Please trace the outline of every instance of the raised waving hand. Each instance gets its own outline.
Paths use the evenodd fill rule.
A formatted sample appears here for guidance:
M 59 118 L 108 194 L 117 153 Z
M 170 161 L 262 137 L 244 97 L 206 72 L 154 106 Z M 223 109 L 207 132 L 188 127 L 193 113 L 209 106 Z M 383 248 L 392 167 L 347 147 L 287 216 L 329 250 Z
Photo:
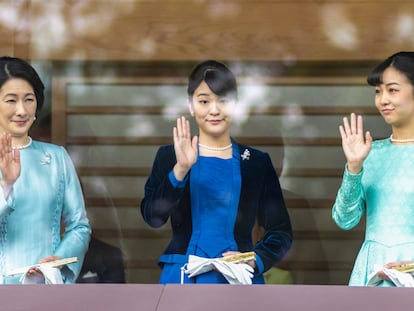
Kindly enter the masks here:
M 11 187 L 15 182 L 20 175 L 21 169 L 20 156 L 20 152 L 18 149 L 12 150 L 12 139 L 10 134 L 0 135 L 0 170 L 2 175 L 1 182 L 2 187 Z
M 363 121 L 362 116 L 351 113 L 349 122 L 347 117 L 343 117 L 343 125 L 339 125 L 339 130 L 341 135 L 342 141 L 342 145 L 343 149 L 347 162 L 348 171 L 352 173 L 356 174 L 360 172 L 362 168 L 363 162 L 368 155 L 371 149 L 372 142 L 373 140 L 369 131 L 364 132 L 363 127 Z
M 174 168 L 174 173 L 175 177 L 179 180 L 183 180 L 186 175 L 194 163 L 196 162 L 198 154 L 198 136 L 191 137 L 190 124 L 188 120 L 184 117 L 182 117 L 177 119 L 177 126 L 173 128 L 173 134 L 174 146 L 177 162 Z

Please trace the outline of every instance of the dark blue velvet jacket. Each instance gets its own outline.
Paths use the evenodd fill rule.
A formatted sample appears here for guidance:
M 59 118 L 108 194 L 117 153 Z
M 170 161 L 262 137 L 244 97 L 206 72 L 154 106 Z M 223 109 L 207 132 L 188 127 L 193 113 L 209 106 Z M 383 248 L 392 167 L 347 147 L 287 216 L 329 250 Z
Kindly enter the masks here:
M 238 146 L 241 157 L 240 164 L 242 183 L 238 211 L 234 231 L 234 236 L 240 252 L 254 251 L 260 258 L 263 264 L 263 271 L 256 271 L 261 273 L 269 269 L 282 259 L 291 246 L 292 240 L 292 232 L 290 220 L 286 207 L 277 175 L 268 154 L 248 146 L 237 144 L 233 140 L 233 145 Z M 169 218 L 172 226 L 172 239 L 163 254 L 185 254 L 191 237 L 192 229 L 189 181 L 184 188 L 175 188 L 171 183 L 168 175 L 176 163 L 175 153 L 173 145 L 167 145 L 159 148 L 155 158 L 151 173 L 145 185 L 145 196 L 141 203 L 141 212 L 146 223 L 153 227 L 159 227 L 165 224 Z M 254 245 L 252 241 L 252 232 L 256 219 L 260 225 L 264 227 L 265 233 L 263 239 Z M 247 149 L 250 155 L 243 160 L 243 155 Z

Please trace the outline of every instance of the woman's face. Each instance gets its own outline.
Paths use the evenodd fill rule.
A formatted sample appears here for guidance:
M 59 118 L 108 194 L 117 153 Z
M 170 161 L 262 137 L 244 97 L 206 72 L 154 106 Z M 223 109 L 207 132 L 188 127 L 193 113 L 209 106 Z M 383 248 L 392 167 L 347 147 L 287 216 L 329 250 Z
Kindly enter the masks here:
M 387 123 L 393 126 L 398 127 L 406 126 L 407 125 L 414 126 L 414 91 L 413 86 L 404 74 L 392 67 L 388 67 L 383 73 L 382 80 L 384 82 L 375 88 L 375 105 Z
M 232 98 L 219 96 L 212 92 L 208 86 L 203 80 L 194 92 L 192 100 L 189 104 L 189 108 L 191 113 L 194 117 L 199 127 L 200 136 L 204 136 L 204 135 L 218 138 L 224 135 L 229 135 L 229 130 L 232 119 L 231 115 L 236 101 Z
M 6 81 L 0 89 L 0 132 L 9 133 L 14 137 L 23 137 L 27 136 L 28 132 L 34 121 L 36 111 L 37 103 L 34 91 L 31 85 L 25 80 L 18 78 L 13 78 Z

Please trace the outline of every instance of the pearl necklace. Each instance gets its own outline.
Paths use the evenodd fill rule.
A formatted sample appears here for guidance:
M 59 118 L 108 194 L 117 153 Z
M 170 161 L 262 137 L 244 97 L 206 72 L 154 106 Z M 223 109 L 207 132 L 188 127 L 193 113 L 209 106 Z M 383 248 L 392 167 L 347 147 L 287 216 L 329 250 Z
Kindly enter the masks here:
M 232 143 L 229 144 L 229 145 L 222 147 L 212 147 L 199 143 L 199 147 L 209 150 L 214 151 L 223 151 L 231 148 L 232 147 Z
M 390 138 L 391 142 L 404 143 L 409 143 L 414 142 L 414 139 L 394 139 L 392 134 L 391 133 Z
M 19 150 L 28 148 L 32 143 L 32 139 L 29 135 L 28 138 L 28 143 L 24 145 L 18 146 L 13 146 L 12 149 L 14 150 L 19 149 Z

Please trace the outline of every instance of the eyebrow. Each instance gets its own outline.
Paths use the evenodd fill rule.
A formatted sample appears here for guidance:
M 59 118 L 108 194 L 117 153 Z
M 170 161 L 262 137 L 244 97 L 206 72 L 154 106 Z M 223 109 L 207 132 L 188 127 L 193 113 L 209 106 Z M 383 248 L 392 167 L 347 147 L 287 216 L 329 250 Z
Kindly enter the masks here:
M 210 96 L 210 94 L 206 93 L 201 93 L 197 95 L 197 97 L 204 96 Z
M 35 93 L 30 92 L 23 95 L 26 97 L 27 96 L 35 96 Z M 14 93 L 8 93 L 3 96 L 18 96 L 18 94 Z
M 394 82 L 389 82 L 387 83 L 382 83 L 386 86 L 395 85 L 402 85 L 400 83 Z

